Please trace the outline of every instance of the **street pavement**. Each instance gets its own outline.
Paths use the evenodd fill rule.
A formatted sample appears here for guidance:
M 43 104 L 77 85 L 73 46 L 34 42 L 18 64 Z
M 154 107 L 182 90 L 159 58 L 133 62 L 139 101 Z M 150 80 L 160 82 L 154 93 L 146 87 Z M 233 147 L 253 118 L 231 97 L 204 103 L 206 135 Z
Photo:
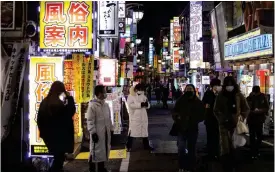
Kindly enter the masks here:
M 149 125 L 149 137 L 150 143 L 156 150 L 152 153 L 143 150 L 142 145 L 142 141 L 139 139 L 134 140 L 133 148 L 132 152 L 128 153 L 126 159 L 112 159 L 106 164 L 106 168 L 111 172 L 139 172 L 143 171 L 154 172 L 174 172 L 178 171 L 177 149 L 176 142 L 176 137 L 169 136 L 169 132 L 172 126 L 173 122 L 170 114 L 170 110 L 162 109 L 160 104 L 158 106 L 154 100 L 151 107 L 153 107 L 148 111 Z M 240 170 L 244 172 L 269 172 L 274 171 L 274 154 L 273 147 L 269 145 L 263 144 L 262 155 L 260 159 L 252 161 L 249 157 L 248 147 L 244 147 L 240 149 L 238 158 L 240 165 Z M 199 134 L 197 144 L 197 172 L 222 172 L 220 162 L 208 161 L 206 157 L 205 144 L 206 146 L 206 131 L 203 123 L 200 123 L 199 128 Z M 72 160 L 74 161 L 67 162 L 64 169 L 69 172 L 89 172 L 88 160 Z M 126 131 L 124 135 L 114 139 L 113 145 L 113 149 L 124 147 L 127 137 Z M 169 103 L 169 109 L 173 108 L 173 104 Z

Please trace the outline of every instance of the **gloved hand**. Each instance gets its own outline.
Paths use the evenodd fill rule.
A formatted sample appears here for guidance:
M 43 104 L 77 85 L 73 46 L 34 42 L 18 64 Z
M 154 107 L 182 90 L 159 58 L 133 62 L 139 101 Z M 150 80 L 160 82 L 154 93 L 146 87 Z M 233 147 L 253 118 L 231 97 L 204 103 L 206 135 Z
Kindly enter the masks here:
M 92 135 L 92 139 L 94 143 L 98 143 L 98 141 L 99 139 L 97 134 L 95 133 L 93 134 Z
M 148 102 L 142 102 L 141 105 L 141 107 L 148 107 Z

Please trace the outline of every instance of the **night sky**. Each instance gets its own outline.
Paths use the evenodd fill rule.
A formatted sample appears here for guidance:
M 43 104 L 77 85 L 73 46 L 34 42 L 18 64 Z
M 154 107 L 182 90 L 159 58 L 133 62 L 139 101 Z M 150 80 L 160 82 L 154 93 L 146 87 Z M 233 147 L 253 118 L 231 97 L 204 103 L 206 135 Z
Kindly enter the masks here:
M 181 13 L 188 4 L 188 1 L 142 1 L 136 3 L 140 3 L 144 5 L 144 14 L 143 18 L 138 24 L 138 38 L 142 38 L 148 42 L 150 37 L 156 38 L 159 34 L 161 26 L 162 27 L 169 27 L 170 25 L 170 19 L 181 14 Z

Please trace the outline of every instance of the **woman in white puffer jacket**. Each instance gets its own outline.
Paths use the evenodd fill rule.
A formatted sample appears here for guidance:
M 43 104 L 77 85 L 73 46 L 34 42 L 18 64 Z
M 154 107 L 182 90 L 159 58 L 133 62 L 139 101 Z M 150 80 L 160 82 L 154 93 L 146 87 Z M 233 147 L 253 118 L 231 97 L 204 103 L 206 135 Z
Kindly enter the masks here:
M 127 151 L 131 151 L 133 140 L 133 138 L 143 138 L 144 149 L 150 150 L 154 150 L 153 149 L 149 144 L 148 135 L 148 122 L 147 109 L 151 108 L 150 107 L 150 103 L 149 105 L 147 98 L 144 94 L 144 88 L 141 84 L 137 84 L 134 88 L 132 86 L 130 89 L 130 94 L 128 97 L 127 102 L 129 109 L 129 130 L 127 146 Z

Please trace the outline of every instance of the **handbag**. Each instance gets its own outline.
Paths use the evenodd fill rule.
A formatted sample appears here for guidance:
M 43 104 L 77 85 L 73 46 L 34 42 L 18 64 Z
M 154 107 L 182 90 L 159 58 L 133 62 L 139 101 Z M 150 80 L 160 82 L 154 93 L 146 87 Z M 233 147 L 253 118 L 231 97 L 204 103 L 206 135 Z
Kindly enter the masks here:
M 170 136 L 178 136 L 178 130 L 176 122 L 174 122 L 171 129 L 169 133 Z
M 248 126 L 245 124 L 246 123 L 241 120 L 241 116 L 239 116 L 238 118 L 237 127 L 236 125 L 236 130 L 237 134 L 245 134 L 249 133 L 249 131 Z

